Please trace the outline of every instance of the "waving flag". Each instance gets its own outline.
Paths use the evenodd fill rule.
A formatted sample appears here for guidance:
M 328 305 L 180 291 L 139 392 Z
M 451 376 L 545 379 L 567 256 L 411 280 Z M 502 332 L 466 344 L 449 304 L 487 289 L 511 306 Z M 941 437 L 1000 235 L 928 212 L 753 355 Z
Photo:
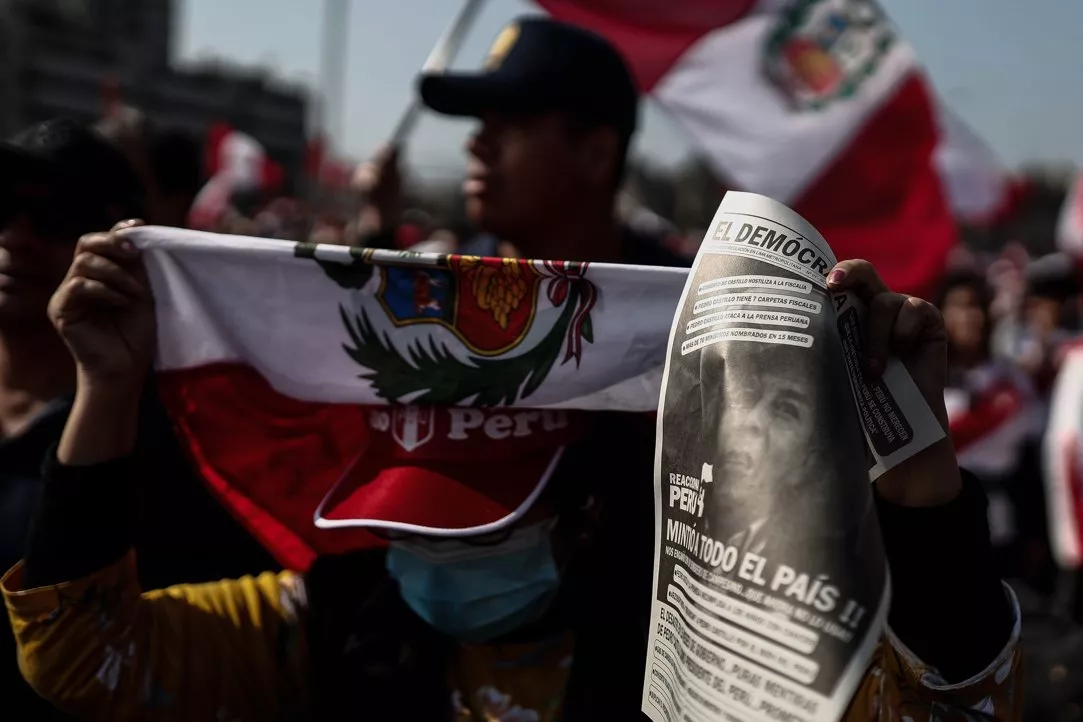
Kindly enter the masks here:
M 958 219 L 973 225 L 988 225 L 996 222 L 1013 212 L 1020 199 L 1022 187 L 1005 169 L 993 151 L 965 121 L 942 105 L 938 118 L 941 137 L 936 150 L 935 159 L 951 209 Z
M 670 0 L 538 0 L 553 16 L 594 30 L 609 39 L 625 56 L 643 92 L 648 93 L 691 134 L 719 178 L 729 187 L 765 194 L 791 206 L 821 231 L 840 257 L 865 257 L 875 264 L 891 286 L 907 292 L 928 293 L 940 275 L 957 234 L 934 161 L 939 135 L 932 94 L 911 50 L 872 0 Z
M 526 462 L 529 473 L 546 474 L 553 454 L 545 454 L 547 443 L 563 445 L 587 410 L 655 411 L 670 323 L 686 277 L 685 270 L 597 264 L 493 259 L 312 245 L 148 227 L 132 230 L 131 239 L 143 249 L 156 300 L 159 389 L 183 443 L 213 491 L 285 565 L 304 570 L 317 553 L 335 553 L 377 542 L 364 531 L 350 528 L 349 507 L 328 511 L 320 506 L 345 475 L 371 473 L 392 446 L 397 460 L 421 466 L 435 460 L 516 459 L 515 464 L 494 462 L 506 473 Z

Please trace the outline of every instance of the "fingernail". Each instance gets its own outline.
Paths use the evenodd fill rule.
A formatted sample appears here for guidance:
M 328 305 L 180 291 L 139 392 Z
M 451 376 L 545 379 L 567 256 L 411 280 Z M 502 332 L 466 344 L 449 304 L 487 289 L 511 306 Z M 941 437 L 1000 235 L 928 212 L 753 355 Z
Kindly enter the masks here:
M 847 274 L 845 270 L 841 269 L 835 269 L 828 274 L 827 281 L 828 285 L 838 285 L 844 280 Z
M 133 243 L 127 240 L 123 240 L 120 242 L 120 246 L 123 251 L 127 253 L 134 254 L 137 250 Z

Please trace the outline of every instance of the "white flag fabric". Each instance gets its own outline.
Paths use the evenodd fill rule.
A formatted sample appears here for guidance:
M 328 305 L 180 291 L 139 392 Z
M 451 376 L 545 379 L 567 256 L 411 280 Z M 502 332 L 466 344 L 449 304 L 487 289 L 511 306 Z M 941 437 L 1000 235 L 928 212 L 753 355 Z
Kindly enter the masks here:
M 938 113 L 940 140 L 934 156 L 949 204 L 956 218 L 975 225 L 983 225 L 995 222 L 1001 215 L 1011 210 L 1013 191 L 1013 180 L 998 157 L 973 128 L 954 112 L 942 105 Z
M 656 407 L 660 370 L 670 321 L 686 275 L 686 270 L 604 264 L 491 259 L 303 244 L 150 227 L 133 231 L 133 240 L 145 250 L 158 307 L 160 372 L 174 373 L 239 364 L 256 371 L 279 393 L 303 401 L 370 405 L 392 403 L 480 406 L 500 405 L 589 410 L 651 411 Z

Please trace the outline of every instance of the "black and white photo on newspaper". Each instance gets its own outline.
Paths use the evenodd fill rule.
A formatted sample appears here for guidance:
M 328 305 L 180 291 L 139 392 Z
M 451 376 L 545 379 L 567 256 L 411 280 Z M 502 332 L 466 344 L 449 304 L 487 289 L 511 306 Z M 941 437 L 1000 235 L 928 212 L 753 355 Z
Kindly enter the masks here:
M 831 297 L 824 278 L 837 261 L 824 239 L 805 220 L 781 204 L 759 195 L 729 192 L 718 209 L 697 256 L 672 327 L 659 407 L 655 477 L 655 551 L 651 627 L 643 693 L 643 711 L 656 722 L 692 721 L 833 720 L 842 716 L 879 639 L 888 610 L 890 582 L 869 481 L 943 437 L 943 432 L 901 363 L 893 362 L 879 379 L 865 379 L 860 362 L 863 309 L 850 295 Z

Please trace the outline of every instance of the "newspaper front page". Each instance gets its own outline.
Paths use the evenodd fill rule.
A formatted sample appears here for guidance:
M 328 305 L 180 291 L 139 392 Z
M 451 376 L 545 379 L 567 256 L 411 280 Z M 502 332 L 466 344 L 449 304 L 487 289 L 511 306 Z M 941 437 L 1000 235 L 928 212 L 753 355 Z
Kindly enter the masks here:
M 655 722 L 838 720 L 865 671 L 883 626 L 890 596 L 890 583 L 869 481 L 945 435 L 903 365 L 895 360 L 879 379 L 866 379 L 862 370 L 863 307 L 854 296 L 828 294 L 825 277 L 836 261 L 828 245 L 812 226 L 781 204 L 759 195 L 729 192 L 719 207 L 691 271 L 673 324 L 659 406 L 655 477 L 656 540 L 651 625 L 642 709 Z

